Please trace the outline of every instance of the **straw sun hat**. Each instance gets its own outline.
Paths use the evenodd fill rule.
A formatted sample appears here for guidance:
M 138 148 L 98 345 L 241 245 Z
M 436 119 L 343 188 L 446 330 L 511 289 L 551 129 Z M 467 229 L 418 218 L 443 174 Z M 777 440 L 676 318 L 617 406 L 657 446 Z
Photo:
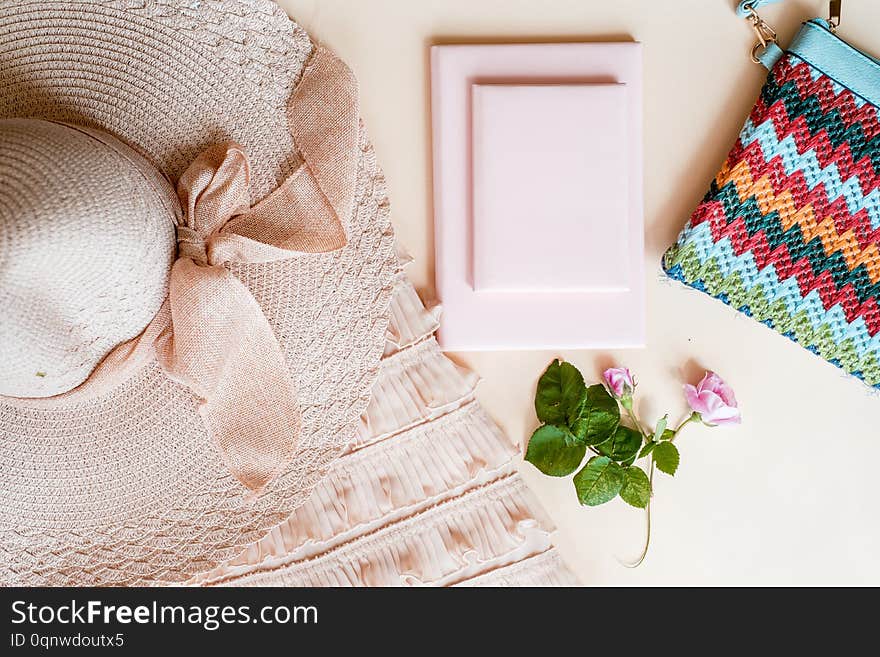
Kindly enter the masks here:
M 301 505 L 354 430 L 368 400 L 384 344 L 392 282 L 398 266 L 382 177 L 359 123 L 356 88 L 351 72 L 268 0 L 0 0 L 0 584 L 135 584 L 180 582 L 234 556 Z

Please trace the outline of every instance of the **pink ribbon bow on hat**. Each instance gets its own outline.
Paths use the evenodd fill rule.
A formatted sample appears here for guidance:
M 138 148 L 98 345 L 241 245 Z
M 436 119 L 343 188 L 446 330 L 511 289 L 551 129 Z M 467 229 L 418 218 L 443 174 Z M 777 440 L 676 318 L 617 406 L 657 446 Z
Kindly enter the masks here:
M 154 343 L 159 362 L 168 375 L 190 388 L 202 399 L 198 410 L 232 474 L 251 491 L 258 492 L 282 472 L 294 456 L 301 428 L 297 389 L 281 348 L 264 313 L 246 286 L 223 265 L 231 262 L 254 263 L 289 258 L 302 253 L 320 253 L 339 249 L 347 243 L 342 221 L 351 213 L 357 166 L 358 113 L 356 83 L 348 67 L 320 46 L 289 103 L 289 122 L 293 138 L 302 153 L 304 164 L 266 199 L 249 209 L 249 164 L 242 147 L 231 143 L 207 149 L 181 176 L 177 188 L 185 215 L 178 229 L 178 257 L 173 266 L 169 284 L 168 313 L 160 313 L 165 324 Z

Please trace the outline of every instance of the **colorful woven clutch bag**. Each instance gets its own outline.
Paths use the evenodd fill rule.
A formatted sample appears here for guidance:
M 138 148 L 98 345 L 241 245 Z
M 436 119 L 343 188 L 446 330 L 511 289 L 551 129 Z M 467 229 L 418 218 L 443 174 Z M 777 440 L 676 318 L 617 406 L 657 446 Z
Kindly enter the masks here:
M 754 11 L 768 0 L 740 3 L 740 13 L 751 21 L 760 39 L 752 58 L 771 69 L 769 78 L 727 161 L 675 245 L 664 255 L 663 266 L 669 276 L 716 298 L 767 325 L 873 387 L 880 388 L 880 148 L 880 61 L 852 47 L 835 34 L 836 20 L 817 19 L 805 23 L 792 45 L 785 53 L 775 44 L 775 34 Z M 839 19 L 840 0 L 831 5 Z

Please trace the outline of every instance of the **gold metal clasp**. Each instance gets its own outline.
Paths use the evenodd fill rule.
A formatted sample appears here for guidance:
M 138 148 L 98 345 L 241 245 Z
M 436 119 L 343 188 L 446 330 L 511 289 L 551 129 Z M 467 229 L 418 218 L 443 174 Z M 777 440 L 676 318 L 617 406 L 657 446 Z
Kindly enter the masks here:
M 834 33 L 840 24 L 841 18 L 842 0 L 830 0 L 829 23 L 831 31 Z
M 760 64 L 759 55 L 762 49 L 765 50 L 772 44 L 776 43 L 778 37 L 776 31 L 765 21 L 760 16 L 752 7 L 748 7 L 748 12 L 747 19 L 751 25 L 758 39 L 758 43 L 752 48 L 751 58 L 754 63 Z M 841 0 L 837 0 L 838 4 Z

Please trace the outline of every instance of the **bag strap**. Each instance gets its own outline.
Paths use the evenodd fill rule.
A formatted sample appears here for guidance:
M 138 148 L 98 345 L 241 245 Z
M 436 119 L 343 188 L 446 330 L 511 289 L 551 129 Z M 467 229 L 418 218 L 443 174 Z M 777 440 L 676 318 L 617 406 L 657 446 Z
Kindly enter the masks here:
M 743 18 L 747 18 L 756 10 L 761 7 L 769 4 L 781 2 L 783 0 L 743 0 L 739 2 L 736 10 L 739 17 Z
M 758 43 L 752 48 L 751 58 L 754 63 L 764 65 L 769 71 L 784 55 L 783 50 L 778 46 L 776 31 L 757 13 L 757 9 L 767 5 L 780 2 L 783 0 L 741 0 L 738 4 L 736 9 L 737 15 L 747 20 L 750 24 L 758 39 Z M 839 26 L 840 22 L 842 0 L 830 0 L 829 5 L 830 9 L 827 25 L 832 32 Z
M 754 63 L 764 65 L 769 71 L 784 55 L 783 50 L 777 45 L 777 33 L 757 12 L 758 8 L 765 5 L 782 1 L 780 0 L 742 0 L 737 7 L 737 14 L 748 21 L 756 35 L 758 40 L 751 52 L 751 58 Z

